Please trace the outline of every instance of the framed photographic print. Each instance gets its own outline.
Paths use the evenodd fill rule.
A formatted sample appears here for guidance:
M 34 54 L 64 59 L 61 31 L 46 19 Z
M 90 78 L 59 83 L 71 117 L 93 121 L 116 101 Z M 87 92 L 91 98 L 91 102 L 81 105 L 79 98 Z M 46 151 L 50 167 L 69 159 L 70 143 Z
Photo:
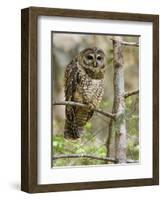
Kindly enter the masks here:
M 22 96 L 21 157 L 21 190 L 31 193 L 74 190 L 155 185 L 159 185 L 159 19 L 159 15 L 91 11 L 48 8 L 31 7 L 22 9 L 21 13 L 22 75 L 22 87 L 21 92 Z

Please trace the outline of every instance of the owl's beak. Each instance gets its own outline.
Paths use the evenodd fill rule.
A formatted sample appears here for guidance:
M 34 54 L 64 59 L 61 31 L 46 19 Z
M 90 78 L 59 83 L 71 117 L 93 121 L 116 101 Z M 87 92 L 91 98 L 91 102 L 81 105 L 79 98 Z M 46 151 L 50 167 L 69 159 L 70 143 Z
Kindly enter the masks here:
M 98 62 L 94 61 L 94 67 L 97 67 L 97 63 Z

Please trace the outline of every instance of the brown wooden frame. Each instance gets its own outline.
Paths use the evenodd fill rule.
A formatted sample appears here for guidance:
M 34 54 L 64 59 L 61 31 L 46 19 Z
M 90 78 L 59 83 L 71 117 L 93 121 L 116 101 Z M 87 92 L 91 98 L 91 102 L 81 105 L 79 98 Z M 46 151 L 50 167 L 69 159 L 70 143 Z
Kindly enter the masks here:
M 143 14 L 137 14 L 125 13 L 78 10 L 63 9 L 34 7 L 30 7 L 21 10 L 21 85 L 21 158 L 21 190 L 31 193 L 42 192 L 77 190 L 90 189 L 97 189 L 119 187 L 141 186 L 154 185 L 159 185 L 159 15 Z M 37 180 L 37 20 L 38 16 L 59 16 L 81 18 L 101 19 L 122 20 L 152 22 L 153 24 L 153 178 L 127 180 L 109 181 L 105 181 L 91 182 L 54 184 L 38 185 Z

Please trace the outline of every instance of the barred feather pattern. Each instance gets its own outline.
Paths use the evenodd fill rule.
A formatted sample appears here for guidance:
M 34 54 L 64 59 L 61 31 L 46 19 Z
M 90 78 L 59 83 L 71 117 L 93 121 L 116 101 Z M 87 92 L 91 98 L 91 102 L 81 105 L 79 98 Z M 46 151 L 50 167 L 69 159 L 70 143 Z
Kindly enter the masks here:
M 65 112 L 66 121 L 65 119 L 64 137 L 67 139 L 72 139 L 74 140 L 79 138 L 83 135 L 84 131 L 84 127 L 88 121 L 93 116 L 93 112 L 92 108 L 97 108 L 102 99 L 102 97 L 104 90 L 104 78 L 103 76 L 97 79 L 92 78 L 88 72 L 81 66 L 79 61 L 80 61 L 79 57 L 77 56 L 72 60 L 70 64 L 66 67 L 64 80 L 65 86 L 65 100 L 67 101 L 71 101 L 83 103 L 88 105 L 88 108 L 84 107 L 68 105 L 66 105 Z

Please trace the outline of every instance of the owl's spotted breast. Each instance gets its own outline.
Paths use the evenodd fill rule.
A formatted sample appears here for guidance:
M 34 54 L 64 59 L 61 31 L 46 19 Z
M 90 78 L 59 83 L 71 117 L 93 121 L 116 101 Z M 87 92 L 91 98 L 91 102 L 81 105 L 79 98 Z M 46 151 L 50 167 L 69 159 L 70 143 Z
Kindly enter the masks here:
M 91 79 L 88 77 L 85 81 L 84 79 L 85 84 L 83 83 L 81 84 L 81 88 L 79 88 L 80 94 L 82 94 L 83 99 L 83 103 L 89 104 L 89 102 L 90 104 L 91 102 L 94 107 L 94 108 L 98 106 L 102 99 L 102 97 L 104 90 L 104 80 L 102 79 L 98 80 L 100 79 Z

